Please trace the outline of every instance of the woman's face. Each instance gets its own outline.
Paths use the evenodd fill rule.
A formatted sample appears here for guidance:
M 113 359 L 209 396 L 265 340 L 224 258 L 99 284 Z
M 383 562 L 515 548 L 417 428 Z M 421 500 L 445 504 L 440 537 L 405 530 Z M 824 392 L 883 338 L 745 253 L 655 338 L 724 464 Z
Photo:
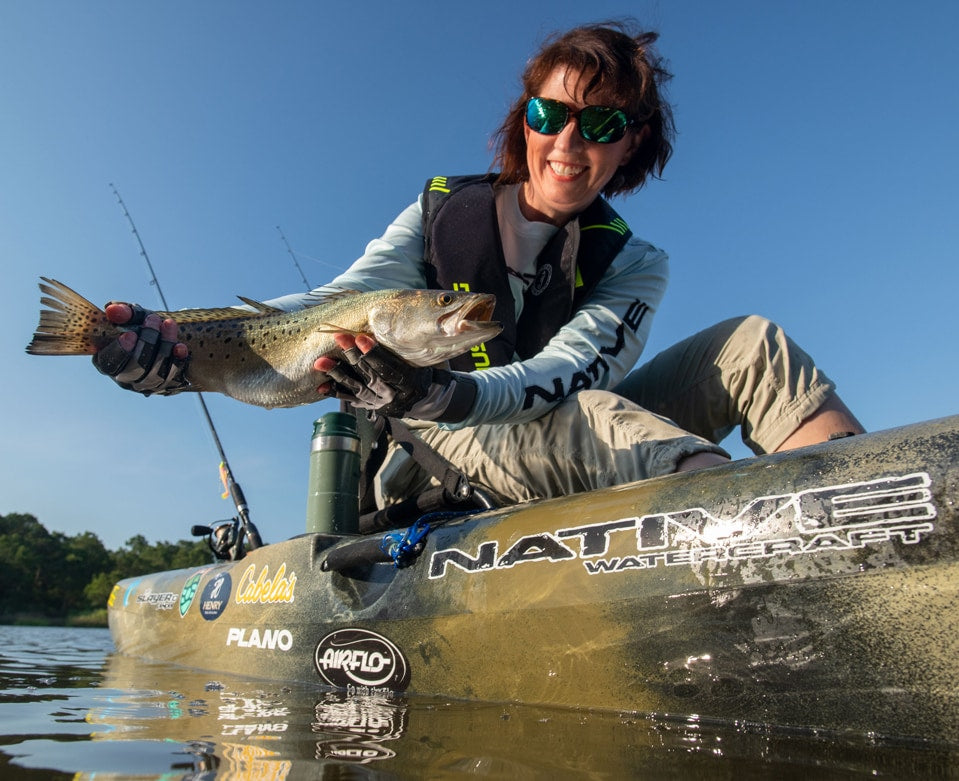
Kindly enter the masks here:
M 640 143 L 641 135 L 631 129 L 618 142 L 603 144 L 587 141 L 580 135 L 576 120 L 572 118 L 558 135 L 542 135 L 525 126 L 528 165 L 530 176 L 521 189 L 520 207 L 526 219 L 563 225 L 589 205 L 603 189 L 621 165 L 628 161 Z M 565 102 L 575 113 L 586 106 L 580 87 L 581 74 L 562 67 L 555 69 L 542 86 L 536 96 Z M 612 96 L 594 92 L 589 99 L 590 105 L 605 105 L 619 107 Z

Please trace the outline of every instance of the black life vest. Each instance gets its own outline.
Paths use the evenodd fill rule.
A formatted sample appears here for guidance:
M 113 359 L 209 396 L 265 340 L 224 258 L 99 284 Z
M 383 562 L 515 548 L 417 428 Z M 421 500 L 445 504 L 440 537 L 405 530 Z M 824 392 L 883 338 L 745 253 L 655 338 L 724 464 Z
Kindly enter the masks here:
M 427 182 L 424 192 L 423 226 L 427 280 L 429 288 L 492 293 L 497 299 L 493 318 L 503 324 L 503 331 L 494 339 L 451 361 L 452 369 L 467 371 L 509 364 L 517 354 L 522 360 L 538 353 L 592 293 L 606 270 L 632 234 L 624 220 L 599 196 L 576 219 L 569 222 L 551 238 L 537 258 L 535 278 L 524 294 L 524 307 L 517 323 L 498 224 L 493 185 L 498 175 L 490 175 L 433 178 Z

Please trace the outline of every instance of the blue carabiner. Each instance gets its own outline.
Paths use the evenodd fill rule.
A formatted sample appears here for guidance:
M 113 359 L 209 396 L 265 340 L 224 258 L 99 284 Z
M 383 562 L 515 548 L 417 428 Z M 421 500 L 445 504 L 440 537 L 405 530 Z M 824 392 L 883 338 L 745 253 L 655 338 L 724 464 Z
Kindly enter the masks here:
M 384 535 L 380 548 L 391 557 L 395 568 L 402 568 L 409 565 L 414 560 L 418 554 L 417 546 L 428 534 L 431 530 L 431 526 L 424 519 L 420 519 L 404 531 L 398 531 Z

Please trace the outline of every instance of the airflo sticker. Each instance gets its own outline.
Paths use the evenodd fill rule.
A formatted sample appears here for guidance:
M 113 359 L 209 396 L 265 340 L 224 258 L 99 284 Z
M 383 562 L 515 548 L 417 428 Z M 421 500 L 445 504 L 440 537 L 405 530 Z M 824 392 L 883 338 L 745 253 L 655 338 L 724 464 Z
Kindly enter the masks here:
M 314 656 L 315 666 L 322 679 L 332 686 L 352 690 L 360 688 L 361 693 L 367 693 L 371 690 L 402 691 L 408 686 L 410 675 L 409 664 L 399 648 L 386 637 L 364 629 L 350 628 L 335 631 L 325 636 L 318 644 Z
M 733 563 L 766 558 L 776 554 L 807 555 L 825 551 L 834 552 L 876 546 L 896 540 L 904 544 L 916 544 L 934 529 L 932 521 L 937 517 L 927 472 L 839 485 L 753 499 L 734 517 L 716 517 L 699 507 L 622 519 L 524 536 L 501 553 L 497 541 L 480 543 L 475 555 L 452 547 L 432 553 L 428 578 L 445 578 L 451 566 L 468 573 L 503 569 L 534 561 L 554 563 L 579 559 L 590 575 L 672 566 L 697 566 L 708 562 Z M 610 540 L 615 539 L 622 548 L 623 533 L 635 536 L 636 552 L 628 555 L 609 556 Z M 565 540 L 579 540 L 570 546 Z
M 201 594 L 200 609 L 201 614 L 206 621 L 214 620 L 222 614 L 228 602 L 232 585 L 229 573 L 223 572 L 218 574 L 209 581 Z

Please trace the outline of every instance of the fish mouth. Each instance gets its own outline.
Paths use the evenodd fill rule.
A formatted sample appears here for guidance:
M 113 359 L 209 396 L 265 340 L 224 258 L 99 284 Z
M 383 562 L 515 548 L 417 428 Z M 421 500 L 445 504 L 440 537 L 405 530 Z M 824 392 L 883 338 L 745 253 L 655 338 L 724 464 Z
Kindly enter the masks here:
M 491 294 L 477 294 L 476 299 L 465 304 L 457 310 L 449 313 L 440 318 L 441 323 L 446 327 L 448 320 L 453 319 L 453 332 L 460 333 L 485 327 L 500 325 L 491 320 L 495 305 L 495 297 Z

